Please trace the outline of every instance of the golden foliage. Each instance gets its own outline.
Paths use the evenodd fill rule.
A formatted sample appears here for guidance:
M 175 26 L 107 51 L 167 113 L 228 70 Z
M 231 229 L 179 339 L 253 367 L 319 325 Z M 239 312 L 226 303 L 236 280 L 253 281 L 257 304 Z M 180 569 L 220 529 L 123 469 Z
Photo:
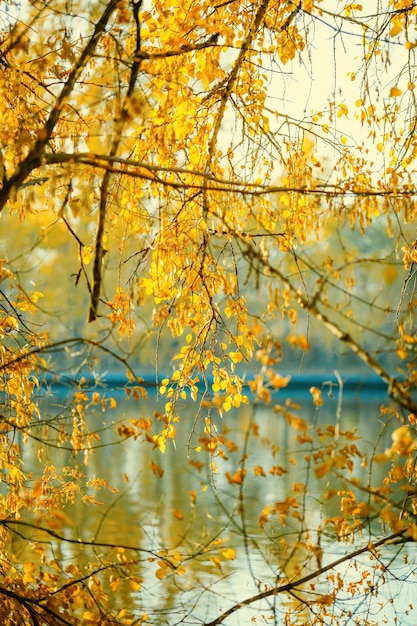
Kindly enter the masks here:
M 106 479 L 82 471 L 110 433 L 121 443 L 148 444 L 155 455 L 165 454 L 163 468 L 152 457 L 146 469 L 158 485 L 170 476 L 169 457 L 184 426 L 182 403 L 196 403 L 196 420 L 189 428 L 187 452 L 192 471 L 208 468 L 208 479 L 200 485 L 203 495 L 220 474 L 237 498 L 238 529 L 247 534 L 245 494 L 252 480 L 267 486 L 289 480 L 291 494 L 265 498 L 257 492 L 255 520 L 264 534 L 271 527 L 299 528 L 293 554 L 310 553 L 321 571 L 320 533 L 314 546 L 309 540 L 304 517 L 310 482 L 290 473 L 300 459 L 288 455 L 281 441 L 262 440 L 271 457 L 252 462 L 248 445 L 242 450 L 226 426 L 250 404 L 264 407 L 280 435 L 283 431 L 298 444 L 308 471 L 322 488 L 318 500 L 337 506 L 337 512 L 321 521 L 340 540 L 357 537 L 374 517 L 398 535 L 416 540 L 415 510 L 416 382 L 415 268 L 417 261 L 416 222 L 416 69 L 412 28 L 417 12 L 413 1 L 388 0 L 371 13 L 360 3 L 342 2 L 337 10 L 327 0 L 233 2 L 108 0 L 104 3 L 7 1 L 0 11 L 0 203 L 2 231 L 0 269 L 0 469 L 2 485 L 0 496 L 0 619 L 6 626 L 21 623 L 146 623 L 151 619 L 144 609 L 139 617 L 126 608 L 109 609 L 109 595 L 144 592 L 136 554 L 114 544 L 108 556 L 98 546 L 78 565 L 69 558 L 63 567 L 46 548 L 77 529 L 76 505 L 100 506 L 99 492 L 117 492 Z M 306 361 L 315 369 L 329 335 L 383 380 L 403 414 L 385 451 L 368 458 L 352 429 L 343 429 L 338 405 L 335 425 L 312 426 L 289 396 L 292 375 Z M 187 533 L 187 550 L 149 550 L 149 562 L 156 563 L 154 577 L 168 587 L 173 576 L 188 577 L 188 563 L 202 556 L 220 573 L 238 557 L 238 548 L 202 536 L 197 540 Z M 102 389 L 102 379 L 110 361 L 127 370 L 127 396 L 141 408 L 132 420 L 119 415 L 119 403 Z M 51 420 L 40 397 L 66 378 L 61 365 L 77 380 L 70 400 Z M 321 38 L 326 23 L 334 29 L 334 47 L 341 45 L 347 67 L 323 73 Z M 20 527 L 40 533 L 44 540 L 34 541 L 32 556 L 19 563 L 10 540 Z M 131 363 L 156 369 L 158 411 L 148 416 L 147 392 Z M 325 623 L 336 593 L 317 593 L 310 604 Z M 309 387 L 314 414 L 321 415 L 327 388 Z M 185 527 L 188 515 L 174 504 L 166 518 Z M 363 48 L 345 55 L 346 26 Z M 378 461 L 382 479 L 358 478 L 361 470 L 371 472 L 372 461 Z M 252 418 L 246 439 L 259 437 L 260 426 Z M 34 447 L 35 467 L 28 469 L 24 453 Z M 192 490 L 189 505 L 194 516 L 200 502 Z M 118 472 L 129 489 L 134 482 L 121 467 Z M 329 485 L 334 476 L 345 484 L 339 489 Z M 260 580 L 257 588 L 276 593 Z M 404 501 L 394 500 L 395 485 Z M 50 461 L 59 451 L 62 464 Z M 113 412 L 108 425 L 101 414 Z M 301 576 L 300 563 L 292 571 Z

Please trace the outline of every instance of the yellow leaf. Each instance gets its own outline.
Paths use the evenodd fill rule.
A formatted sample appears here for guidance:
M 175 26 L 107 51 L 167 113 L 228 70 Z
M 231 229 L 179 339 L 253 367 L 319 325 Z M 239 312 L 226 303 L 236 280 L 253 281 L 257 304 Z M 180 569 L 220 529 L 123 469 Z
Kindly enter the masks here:
M 271 385 L 274 389 L 281 389 L 287 387 L 290 381 L 291 381 L 291 377 L 292 376 L 288 375 L 284 377 L 277 373 L 274 373 L 271 369 L 270 381 L 269 381 Z
M 399 347 L 396 352 L 400 359 L 401 358 L 403 361 L 406 357 L 407 359 L 407 350 L 403 347 Z
M 315 474 L 317 478 L 321 478 L 325 476 L 331 469 L 332 465 L 328 462 L 326 462 L 321 464 L 315 468 Z
M 34 582 L 35 579 L 33 575 L 36 569 L 36 567 L 35 563 L 31 562 L 25 562 L 23 566 L 24 575 L 23 576 L 23 582 L 25 585 Z
M 6 387 L 8 393 L 12 395 L 12 394 L 17 395 L 15 396 L 21 395 L 22 391 L 21 386 L 18 380 L 14 378 L 10 378 L 7 382 Z
M 140 590 L 141 588 L 141 584 L 143 581 L 143 579 L 141 578 L 136 576 L 132 576 L 129 580 L 129 585 L 132 591 L 136 592 Z
M 258 521 L 260 528 L 263 528 L 265 524 L 268 520 L 271 510 L 269 505 L 266 505 L 263 509 L 259 518 Z
M 161 452 L 161 453 L 165 453 L 166 449 L 166 438 L 161 435 L 155 435 L 154 434 L 153 439 L 155 442 L 155 443 Z
M 306 489 L 306 487 L 304 483 L 294 483 L 293 486 L 293 492 L 298 494 L 299 493 L 304 493 Z
M 313 386 L 309 390 L 313 397 L 313 401 L 314 405 L 319 407 L 323 405 L 322 393 L 321 392 L 317 387 Z
M 337 490 L 329 489 L 327 489 L 324 493 L 324 499 L 325 501 L 329 500 L 334 497 L 337 493 Z
M 92 247 L 88 246 L 83 246 L 81 252 L 81 259 L 84 265 L 88 265 L 91 261 L 93 257 Z
M 152 458 L 150 461 L 150 465 L 153 472 L 155 474 L 162 478 L 164 471 Z
M 391 435 L 393 443 L 391 450 L 401 456 L 408 456 L 416 450 L 417 445 L 408 425 L 402 425 L 393 431 L 392 435 Z
M 0 320 L 0 326 L 4 333 L 9 333 L 20 328 L 17 320 L 13 317 L 11 316 L 7 316 Z
M 313 140 L 307 135 L 305 135 L 303 139 L 302 146 L 302 151 L 305 155 L 309 154 L 313 151 L 315 144 Z
M 94 154 L 99 154 L 106 153 L 107 146 L 105 144 L 106 138 L 101 135 L 95 134 L 87 136 L 86 140 L 89 151 Z
M 210 557 L 210 559 L 215 566 L 215 567 L 221 571 L 221 563 L 219 559 L 215 557 Z
M 94 612 L 90 611 L 84 611 L 82 615 L 83 620 L 86 622 L 95 620 L 96 616 L 96 615 Z
M 290 413 L 286 413 L 284 416 L 288 424 L 294 429 L 305 433 L 308 429 L 308 425 L 306 421 L 304 419 Z
M 79 570 L 75 564 L 69 563 L 65 568 L 64 572 L 71 574 L 71 576 L 76 577 L 80 575 Z
M 397 97 L 401 95 L 402 94 L 402 90 L 395 86 L 390 89 L 390 97 Z
M 377 454 L 373 457 L 373 461 L 379 463 L 387 462 L 390 458 L 390 457 L 383 453 L 379 453 L 381 454 Z
M 390 31 L 390 36 L 394 37 L 395 36 L 399 34 L 403 29 L 403 24 L 398 17 L 396 17 L 392 19 L 391 23 L 392 25 Z
M 320 604 L 331 605 L 333 604 L 335 599 L 333 595 L 327 594 L 326 595 L 322 595 L 317 597 L 314 601 L 316 603 Z
M 16 476 L 20 476 L 21 472 L 19 468 L 15 466 L 11 466 L 9 469 L 9 474 L 10 478 L 14 481 L 16 478 Z
M 229 356 L 233 363 L 237 363 L 241 362 L 243 357 L 241 353 L 239 352 L 229 352 Z
M 236 556 L 236 551 L 232 548 L 227 548 L 223 550 L 222 549 L 222 554 L 225 559 L 229 560 L 233 560 Z
M 341 117 L 344 116 L 348 117 L 348 109 L 346 105 L 345 104 L 341 104 L 338 109 L 337 116 L 337 117 Z
M 165 577 L 167 573 L 166 569 L 160 568 L 156 570 L 155 575 L 159 580 L 161 580 Z
M 240 468 L 234 473 L 233 477 L 229 472 L 226 472 L 226 476 L 230 484 L 242 484 L 244 480 L 246 474 L 246 470 L 242 468 Z

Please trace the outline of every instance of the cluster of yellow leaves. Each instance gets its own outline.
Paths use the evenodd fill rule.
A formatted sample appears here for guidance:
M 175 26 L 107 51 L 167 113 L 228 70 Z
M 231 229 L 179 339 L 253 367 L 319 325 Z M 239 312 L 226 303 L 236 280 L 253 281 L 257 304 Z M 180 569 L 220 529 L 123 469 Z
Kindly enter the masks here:
M 404 266 L 406 270 L 410 270 L 413 263 L 417 263 L 417 240 L 409 245 L 405 243 L 402 247 L 402 252 L 404 253 L 403 260 Z
M 277 404 L 273 406 L 273 412 L 277 414 L 282 414 L 285 420 L 290 427 L 302 433 L 302 441 L 303 443 L 309 440 L 306 435 L 308 429 L 308 425 L 306 421 L 301 417 L 297 415 L 290 409 L 295 409 L 299 407 L 293 403 L 288 399 L 284 406 Z M 300 440 L 301 435 L 297 438 Z
M 239 408 L 243 402 L 243 404 L 248 404 L 248 397 L 242 393 L 243 384 L 240 376 L 229 373 L 226 368 L 220 368 L 216 365 L 213 366 L 213 378 L 212 389 L 215 394 L 221 393 L 225 394 L 220 406 L 218 406 L 220 412 L 222 415 L 222 411 L 228 412 L 232 407 Z M 229 353 L 229 357 L 233 353 Z M 215 399 L 215 404 L 218 404 Z M 219 394 L 217 397 L 220 398 Z
M 108 307 L 112 309 L 112 312 L 106 316 L 113 324 L 117 325 L 118 332 L 121 336 L 126 335 L 130 336 L 134 331 L 136 324 L 131 318 L 132 303 L 130 298 L 120 286 L 117 290 L 113 301 L 109 301 L 106 303 Z
M 211 468 L 214 474 L 217 470 L 214 461 L 215 457 L 227 460 L 229 453 L 236 452 L 238 448 L 234 441 L 227 438 L 226 434 L 219 431 L 211 417 L 207 416 L 204 420 L 204 435 L 200 435 L 198 438 L 198 445 L 195 449 L 196 452 L 206 451 L 210 454 L 211 462 Z M 245 472 L 241 473 L 237 472 L 235 476 L 241 475 L 239 481 L 242 482 L 245 474 Z M 237 480 L 231 480 L 230 474 L 226 472 L 226 476 L 230 482 L 237 482 Z M 195 465 L 201 470 L 201 464 Z
M 40 291 L 35 291 L 30 294 L 25 292 L 20 288 L 15 299 L 7 298 L 7 307 L 2 309 L 2 313 L 0 316 L 0 338 L 3 338 L 11 333 L 20 329 L 22 324 L 18 323 L 22 313 L 28 312 L 35 315 L 37 311 L 37 302 L 45 296 Z M 5 300 L 4 296 L 0 294 L 0 302 Z M 7 273 L 9 277 L 12 277 L 11 273 Z
M 390 23 L 390 29 L 389 33 L 391 37 L 396 37 L 402 33 L 407 26 L 407 22 L 411 15 L 417 14 L 416 10 L 413 4 L 406 0 L 389 0 L 394 10 Z M 414 46 L 407 40 L 406 45 L 409 50 Z
M 288 496 L 285 500 L 269 504 L 264 507 L 258 520 L 258 524 L 262 529 L 269 520 L 270 516 L 277 514 L 282 525 L 286 526 L 288 517 L 291 517 L 301 521 L 301 515 L 298 509 L 298 503 L 295 497 Z
M 417 342 L 417 339 L 415 335 L 411 335 L 406 331 L 405 324 L 402 322 L 399 326 L 399 337 L 397 341 L 397 355 L 403 360 L 407 358 L 409 352 L 414 353 Z M 414 379 L 414 375 L 411 371 L 410 379 L 410 383 L 412 383 Z
M 118 555 L 125 571 L 126 577 L 121 576 L 120 564 L 114 564 L 111 568 L 106 581 L 98 574 L 101 566 L 92 564 L 90 569 L 84 569 L 70 562 L 64 566 L 55 559 L 41 565 L 32 561 L 25 561 L 20 568 L 19 576 L 12 581 L 11 576 L 7 575 L 7 582 L 14 589 L 37 589 L 37 601 L 41 600 L 40 604 L 45 611 L 45 615 L 59 614 L 62 619 L 72 620 L 75 612 L 82 616 L 82 624 L 97 624 L 97 615 L 95 611 L 98 603 L 103 609 L 109 606 L 109 593 L 105 590 L 106 586 L 114 594 L 127 584 L 131 591 L 136 592 L 140 591 L 143 580 L 140 576 L 129 574 L 130 563 L 124 556 L 121 550 Z M 114 617 L 118 619 L 118 623 L 126 626 L 138 622 L 134 614 L 124 609 L 117 612 Z M 1 608 L 1 615 L 6 615 L 6 610 L 13 610 L 12 600 L 6 599 Z M 19 615 L 25 620 L 26 615 L 22 606 L 19 611 Z M 139 623 L 144 623 L 149 617 L 144 613 Z M 43 612 L 38 612 L 40 620 Z M 32 597 L 29 593 L 29 606 Z
M 197 385 L 199 381 L 198 378 L 192 379 L 187 379 L 186 385 L 184 382 L 181 370 L 177 368 L 173 373 L 170 379 L 166 378 L 162 380 L 159 389 L 159 393 L 166 396 L 169 399 L 173 398 L 179 390 L 179 395 L 184 401 L 187 397 L 187 392 L 189 392 L 190 396 L 193 400 L 197 400 L 198 389 Z
M 392 438 L 392 446 L 386 449 L 384 453 L 376 457 L 376 460 L 381 462 L 391 459 L 398 460 L 399 457 L 409 458 L 414 453 L 417 448 L 417 439 L 415 429 L 411 428 L 410 424 L 404 424 L 394 430 L 391 436 Z M 401 477 L 397 470 L 397 478 L 401 478 L 405 475 L 403 471 L 401 471 Z
M 152 441 L 151 440 L 150 432 L 152 427 L 152 418 L 139 417 L 141 418 L 127 420 L 123 422 L 117 426 L 117 431 L 119 435 L 125 439 L 131 438 L 131 437 L 135 440 L 142 436 L 148 441 Z
M 318 428 L 316 434 L 319 443 L 319 447 L 306 456 L 306 460 L 311 461 L 315 464 L 315 474 L 318 479 L 325 477 L 332 471 L 346 470 L 351 474 L 354 468 L 355 459 L 363 459 L 363 455 L 355 443 L 351 443 L 358 439 L 356 431 L 339 431 L 334 425 L 329 425 L 324 429 Z M 308 428 L 302 422 L 299 424 L 297 419 L 294 423 L 295 427 L 305 432 Z M 300 442 L 305 443 L 311 442 L 311 438 L 303 436 Z M 290 416 L 290 420 L 295 419 Z
M 157 560 L 158 569 L 154 572 L 156 577 L 160 580 L 164 579 L 170 572 L 174 572 L 176 575 L 183 576 L 185 575 L 187 570 L 183 564 L 183 556 L 178 552 L 169 553 L 166 551 L 164 551 L 159 554 L 164 559 Z
M 155 446 L 157 446 L 162 453 L 164 453 L 166 449 L 166 442 L 170 439 L 175 441 L 176 433 L 176 427 L 168 420 L 166 427 L 158 434 L 153 435 L 153 439 Z M 170 414 L 171 408 L 167 409 L 168 414 Z
M 73 525 L 73 519 L 63 511 L 67 505 L 73 505 L 78 499 L 84 503 L 97 504 L 96 492 L 102 489 L 106 489 L 113 493 L 117 492 L 105 479 L 97 478 L 90 479 L 79 470 L 66 466 L 60 470 L 51 465 L 45 465 L 41 479 L 31 487 L 26 487 L 24 502 L 26 507 L 38 516 L 40 520 L 45 519 L 51 527 L 60 527 L 64 525 Z
M 221 550 L 221 554 L 223 558 L 223 559 L 213 556 L 210 557 L 211 562 L 215 565 L 216 569 L 222 571 L 222 560 L 227 560 L 225 561 L 234 560 L 236 556 L 236 552 L 233 547 L 229 547 Z

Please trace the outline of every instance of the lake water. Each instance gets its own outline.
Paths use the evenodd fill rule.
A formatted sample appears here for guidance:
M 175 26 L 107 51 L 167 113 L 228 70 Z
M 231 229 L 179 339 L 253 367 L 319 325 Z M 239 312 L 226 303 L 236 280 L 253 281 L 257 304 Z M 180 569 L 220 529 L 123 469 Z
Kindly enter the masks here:
M 389 405 L 381 388 L 345 390 L 342 402 L 336 391 L 327 395 L 327 385 L 323 389 L 324 405 L 317 410 L 309 394 L 284 390 L 275 395 L 269 407 L 245 405 L 220 417 L 215 409 L 210 413 L 214 424 L 225 439 L 212 458 L 205 449 L 204 425 L 209 409 L 205 408 L 195 422 L 196 405 L 185 403 L 177 408 L 181 421 L 177 426 L 176 446 L 169 440 L 164 454 L 140 438 L 120 439 L 115 432 L 123 421 L 151 417 L 163 409 L 164 401 L 150 391 L 149 400 L 127 401 L 123 390 L 99 391 L 105 399 L 113 398 L 117 406 L 112 409 L 99 403 L 89 407 L 86 416 L 88 424 L 101 432 L 95 451 L 85 468 L 82 454 L 45 447 L 43 460 L 55 465 L 77 467 L 90 478 L 103 477 L 117 492 L 102 487 L 95 495 L 102 505 L 86 504 L 79 497 L 66 509 L 67 519 L 56 520 L 40 519 L 39 523 L 76 543 L 62 542 L 44 533 L 33 533 L 33 539 L 49 540 L 49 552 L 62 563 L 82 566 L 87 562 L 136 561 L 129 571 L 133 579 L 112 591 L 108 573 L 100 577 L 110 596 L 111 607 L 139 618 L 146 613 L 149 625 L 206 624 L 231 607 L 288 578 L 304 576 L 319 566 L 333 562 L 357 547 L 367 546 L 372 532 L 377 539 L 382 530 L 377 520 L 352 544 L 337 542 L 326 520 L 337 513 L 340 496 L 323 501 L 323 491 L 352 490 L 352 485 L 330 475 L 317 480 L 310 457 L 329 440 L 327 425 L 336 426 L 343 433 L 357 430 L 362 440 L 350 442 L 369 454 L 385 449 L 398 422 L 380 414 L 381 404 Z M 417 624 L 416 554 L 414 545 L 384 547 L 379 559 L 367 553 L 332 570 L 351 583 L 349 590 L 341 590 L 323 623 L 355 624 L 386 623 Z M 312 624 L 302 602 L 328 594 L 329 584 L 324 574 L 313 588 L 309 582 L 291 596 L 282 593 L 237 609 L 222 622 L 227 626 L 255 624 Z M 306 421 L 310 430 L 322 427 L 323 440 L 301 445 L 297 438 L 305 432 L 294 428 L 273 406 L 277 404 Z M 286 502 L 294 497 L 298 508 L 288 506 L 293 515 L 284 527 L 277 512 L 261 527 L 258 521 L 266 505 Z M 59 394 L 42 399 L 46 413 L 70 421 L 71 410 L 61 389 Z M 42 466 L 36 461 L 34 446 L 25 447 L 25 468 L 36 478 Z M 352 473 L 366 483 L 371 471 L 359 458 Z M 359 584 L 364 566 L 372 571 L 366 595 Z M 35 557 L 18 540 L 15 547 L 22 560 Z M 382 478 L 385 466 L 372 466 L 372 483 Z M 283 616 L 290 606 L 291 622 L 285 622 Z M 79 548 L 78 539 L 96 544 Z M 165 557 L 179 567 L 175 570 L 166 565 Z M 382 585 L 380 563 L 387 567 Z M 49 429 L 49 443 L 55 445 L 53 431 Z M 322 555 L 313 549 L 320 541 Z M 306 485 L 305 494 L 298 491 L 300 484 Z M 204 449 L 200 452 L 194 449 L 198 444 Z M 112 545 L 125 547 L 117 551 Z

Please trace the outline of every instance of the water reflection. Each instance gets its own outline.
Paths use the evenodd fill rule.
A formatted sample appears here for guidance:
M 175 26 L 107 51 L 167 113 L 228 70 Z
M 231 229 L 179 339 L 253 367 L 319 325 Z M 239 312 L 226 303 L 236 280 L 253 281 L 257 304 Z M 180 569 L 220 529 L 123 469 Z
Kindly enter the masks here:
M 66 511 L 69 520 L 59 522 L 57 532 L 75 543 L 64 543 L 49 537 L 49 550 L 60 563 L 83 565 L 90 561 L 135 560 L 134 575 L 142 579 L 140 587 L 126 583 L 113 593 L 106 578 L 105 583 L 113 608 L 126 609 L 138 617 L 146 611 L 150 624 L 206 624 L 235 604 L 264 590 L 280 581 L 298 578 L 340 557 L 349 548 L 334 541 L 334 534 L 325 521 L 336 513 L 340 505 L 339 496 L 323 501 L 323 490 L 352 489 L 342 478 L 315 478 L 311 459 L 321 441 L 300 445 L 300 432 L 271 407 L 246 405 L 222 418 L 213 412 L 212 416 L 219 433 L 224 433 L 223 455 L 215 458 L 216 471 L 210 471 L 210 458 L 207 452 L 193 450 L 204 431 L 204 414 L 198 424 L 190 449 L 188 431 L 193 423 L 195 406 L 184 405 L 180 410 L 181 420 L 175 446 L 169 441 L 164 455 L 141 439 L 120 440 L 116 433 L 118 421 L 150 416 L 161 408 L 156 397 L 138 403 L 125 400 L 122 394 L 116 394 L 117 411 L 92 406 L 87 420 L 103 433 L 87 467 L 82 467 L 82 455 L 53 448 L 45 451 L 48 462 L 59 465 L 77 466 L 91 478 L 105 478 L 117 493 L 102 487 L 96 496 L 102 505 L 85 504 L 79 497 Z M 391 427 L 385 427 L 379 419 L 380 399 L 363 395 L 344 399 L 342 413 L 338 414 L 337 398 L 325 397 L 323 407 L 316 409 L 308 396 L 293 398 L 300 407 L 296 412 L 310 428 L 337 424 L 341 432 L 358 430 L 362 438 L 360 446 L 371 454 L 388 446 Z M 316 597 L 325 602 L 328 585 L 325 576 L 319 585 L 306 584 L 291 596 L 270 597 L 234 612 L 223 622 L 229 626 L 251 623 L 252 619 L 280 624 L 287 609 L 292 608 L 291 625 L 310 623 L 304 602 Z M 347 624 L 349 610 L 358 617 L 368 612 L 380 611 L 390 624 L 409 596 L 411 585 L 397 582 L 395 589 L 390 588 L 381 609 L 381 596 L 369 594 L 359 604 L 354 593 L 331 606 L 329 616 L 345 610 Z M 25 469 L 36 477 L 41 472 L 34 448 L 25 449 Z M 371 470 L 359 458 L 354 474 L 366 483 Z M 358 567 L 338 567 L 334 573 L 358 579 Z M 19 559 L 35 558 L 28 545 L 16 543 Z M 258 522 L 265 508 L 275 503 L 283 507 L 266 516 L 264 526 Z M 58 400 L 45 398 L 45 406 L 51 414 Z M 377 479 L 384 469 L 375 465 L 373 480 Z M 180 567 L 175 571 L 166 565 L 165 557 Z M 79 547 L 78 539 L 96 544 Z M 399 580 L 411 576 L 409 567 Z M 365 546 L 369 536 L 365 528 L 363 539 Z M 33 531 L 33 539 L 46 537 Z M 396 599 L 394 604 L 389 604 L 390 592 Z M 395 567 L 402 561 L 402 555 L 395 560 Z M 125 546 L 123 552 L 110 546 Z M 187 461 L 188 454 L 198 463 Z M 403 615 L 401 624 L 408 623 Z M 62 398 L 63 415 L 66 409 Z

